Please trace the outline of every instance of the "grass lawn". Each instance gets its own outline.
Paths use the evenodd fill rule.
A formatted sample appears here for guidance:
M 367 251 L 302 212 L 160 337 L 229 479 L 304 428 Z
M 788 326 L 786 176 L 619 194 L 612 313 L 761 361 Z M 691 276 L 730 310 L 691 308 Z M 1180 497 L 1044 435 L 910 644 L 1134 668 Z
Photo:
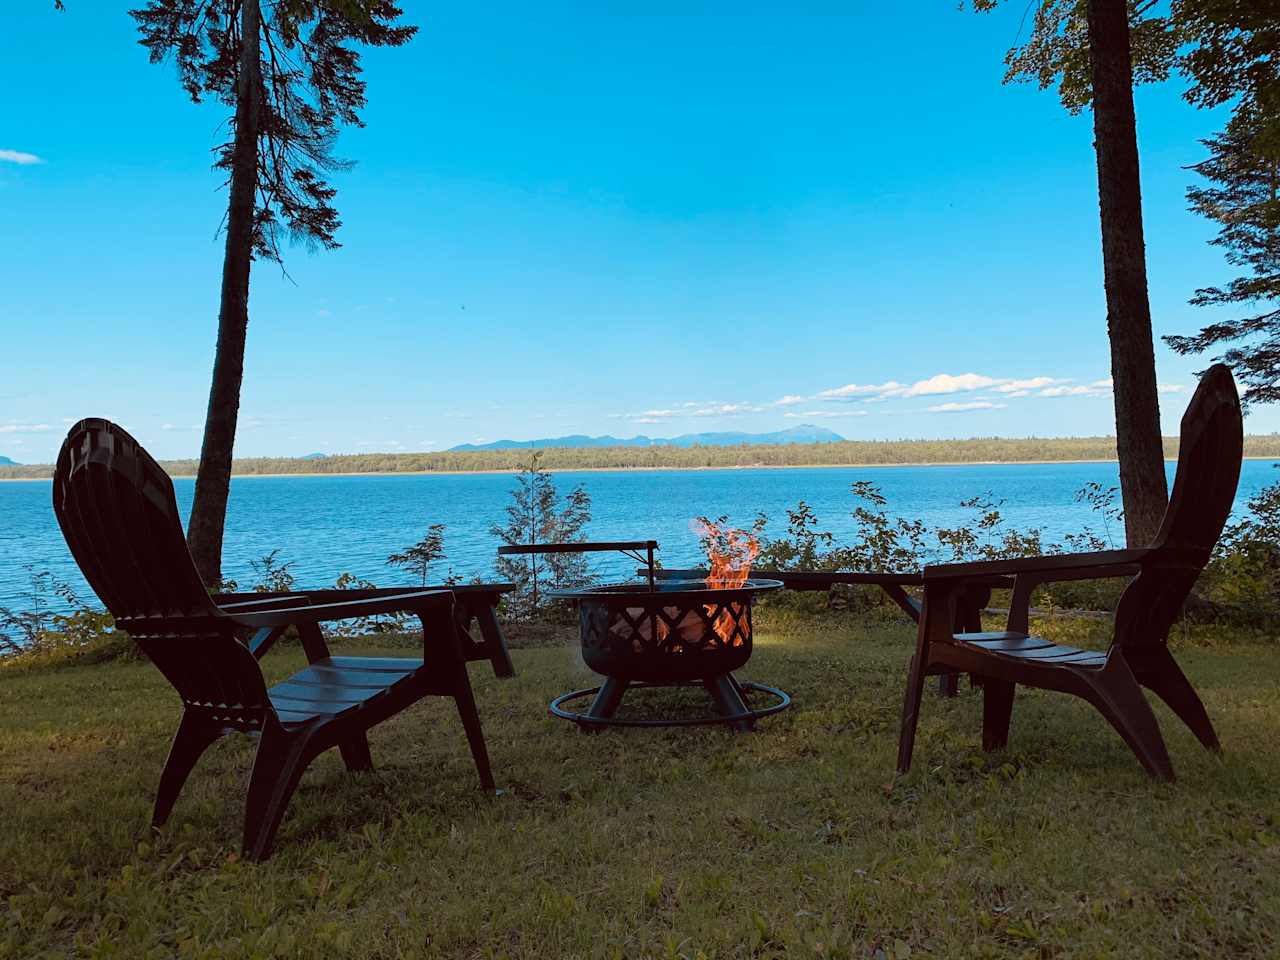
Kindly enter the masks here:
M 518 678 L 499 682 L 484 663 L 471 668 L 502 797 L 482 797 L 455 712 L 448 701 L 428 700 L 371 733 L 376 773 L 352 777 L 332 751 L 311 766 L 285 818 L 274 859 L 259 866 L 238 861 L 242 800 L 254 744 L 229 737 L 205 754 L 161 836 L 148 831 L 152 795 L 180 709 L 175 695 L 155 669 L 135 662 L 0 674 L 0 957 L 810 957 L 1277 957 L 1280 942 L 1280 646 L 1179 649 L 1179 659 L 1202 693 L 1227 750 L 1222 760 L 1207 754 L 1163 706 L 1156 706 L 1180 780 L 1174 786 L 1152 782 L 1098 714 L 1066 696 L 1019 691 L 1009 750 L 988 756 L 979 749 L 981 697 L 966 687 L 954 701 L 926 698 L 912 775 L 893 776 L 901 693 L 914 633 L 906 624 L 769 611 L 760 620 L 756 655 L 742 675 L 790 690 L 796 706 L 743 736 L 719 728 L 616 730 L 592 737 L 546 715 L 545 701 L 571 687 L 589 685 L 571 644 L 515 651 Z M 273 680 L 301 665 L 300 649 L 277 649 L 264 662 Z

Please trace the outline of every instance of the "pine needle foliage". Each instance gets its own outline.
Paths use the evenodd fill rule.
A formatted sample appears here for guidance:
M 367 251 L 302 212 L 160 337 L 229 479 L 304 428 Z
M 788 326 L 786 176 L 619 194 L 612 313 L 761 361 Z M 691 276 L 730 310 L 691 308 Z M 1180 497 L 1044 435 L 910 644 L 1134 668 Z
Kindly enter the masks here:
M 519 545 L 580 542 L 585 539 L 583 530 L 591 518 L 591 498 L 582 485 L 576 486 L 561 500 L 552 475 L 542 466 L 542 451 L 535 451 L 528 462 L 517 474 L 517 484 L 511 494 L 512 500 L 506 509 L 506 525 L 494 525 L 490 532 L 506 545 Z M 520 619 L 535 615 L 546 605 L 546 589 L 557 587 L 570 588 L 584 585 L 590 578 L 585 556 L 577 553 L 550 553 L 498 557 L 496 567 L 499 579 L 516 584 L 516 590 L 503 599 L 507 615 Z
M 387 565 L 395 566 L 411 574 L 425 587 L 430 566 L 434 561 L 445 558 L 444 541 L 446 525 L 442 523 L 430 524 L 423 538 L 419 541 L 400 552 L 391 554 L 386 561 Z
M 257 141 L 258 171 L 253 241 L 254 255 L 279 262 L 281 233 L 309 247 L 330 249 L 339 246 L 335 235 L 341 224 L 328 174 L 352 166 L 332 153 L 341 125 L 364 126 L 358 113 L 366 104 L 358 45 L 398 46 L 408 42 L 418 28 L 397 23 L 403 11 L 389 0 L 154 0 L 132 12 L 153 64 L 173 59 L 182 86 L 195 103 L 213 99 L 235 110 L 242 69 L 241 9 L 245 2 L 261 2 L 259 68 L 256 72 L 259 126 Z M 234 158 L 235 118 L 230 116 L 227 140 L 216 148 L 216 167 L 230 174 Z
M 1280 114 L 1268 116 L 1258 107 L 1238 110 L 1222 133 L 1203 142 L 1210 152 L 1209 158 L 1193 167 L 1209 184 L 1193 187 L 1187 193 L 1191 209 L 1219 225 L 1219 233 L 1210 243 L 1223 249 L 1228 263 L 1244 269 L 1244 273 L 1224 285 L 1199 288 L 1190 302 L 1194 305 L 1216 307 L 1253 304 L 1264 307 L 1248 316 L 1211 323 L 1192 336 L 1166 336 L 1166 342 L 1181 354 L 1197 354 L 1225 347 L 1215 359 L 1229 364 L 1246 387 L 1242 400 L 1247 405 L 1280 401 Z

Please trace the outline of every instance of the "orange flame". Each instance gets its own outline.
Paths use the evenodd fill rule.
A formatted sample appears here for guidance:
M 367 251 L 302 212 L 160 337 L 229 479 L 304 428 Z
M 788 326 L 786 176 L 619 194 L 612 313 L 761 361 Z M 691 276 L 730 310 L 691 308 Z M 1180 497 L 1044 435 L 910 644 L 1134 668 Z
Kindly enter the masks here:
M 693 523 L 693 528 L 705 541 L 709 564 L 708 586 L 719 589 L 740 587 L 749 577 L 751 566 L 760 551 L 759 540 L 746 531 L 718 525 L 702 517 Z M 735 617 L 723 608 L 713 624 L 718 635 L 726 642 L 736 646 L 742 643 L 741 635 L 735 636 Z M 705 607 L 708 614 L 713 612 L 712 607 Z
M 759 539 L 745 531 L 721 526 L 702 517 L 690 523 L 690 528 L 706 542 L 709 571 L 706 584 L 711 588 L 728 589 L 739 587 L 748 580 L 752 563 L 760 552 Z M 744 641 L 737 625 L 744 614 L 741 603 L 734 603 L 732 612 L 724 605 L 716 615 L 714 606 L 704 605 L 706 616 L 715 618 L 712 625 L 718 636 L 729 646 L 741 646 Z M 692 610 L 688 610 L 674 625 L 678 637 L 689 642 L 699 641 L 703 635 L 705 621 Z M 649 622 L 647 618 L 634 632 L 634 649 L 640 653 L 649 635 Z M 658 641 L 665 641 L 672 631 L 660 616 L 653 623 Z M 674 618 L 681 612 L 673 606 L 665 608 L 668 617 Z M 643 608 L 629 608 L 628 613 L 635 619 L 643 613 Z
M 709 568 L 708 584 L 717 588 L 732 588 L 741 586 L 749 577 L 751 565 L 760 551 L 758 539 L 746 531 L 722 526 L 700 517 L 693 525 L 693 529 L 705 541 L 708 554 Z

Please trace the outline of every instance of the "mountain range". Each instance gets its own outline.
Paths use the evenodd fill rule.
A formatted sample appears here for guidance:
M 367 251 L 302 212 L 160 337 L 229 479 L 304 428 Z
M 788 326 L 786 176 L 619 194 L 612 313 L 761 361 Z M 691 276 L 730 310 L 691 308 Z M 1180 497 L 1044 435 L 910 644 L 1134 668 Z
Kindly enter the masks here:
M 755 434 L 743 432 L 713 432 L 685 434 L 670 438 L 652 438 L 641 435 L 628 438 L 620 438 L 607 435 L 601 436 L 572 435 L 523 441 L 501 440 L 478 444 L 466 443 L 449 448 L 449 452 L 466 452 L 523 448 L 536 449 L 545 448 L 637 447 L 660 446 L 690 447 L 695 446 L 732 446 L 743 444 L 786 445 L 842 442 L 845 438 L 828 429 L 808 424 L 803 424 L 784 430 Z
M 6 456 L 0 455 L 0 466 L 15 466 L 19 465 L 18 462 Z

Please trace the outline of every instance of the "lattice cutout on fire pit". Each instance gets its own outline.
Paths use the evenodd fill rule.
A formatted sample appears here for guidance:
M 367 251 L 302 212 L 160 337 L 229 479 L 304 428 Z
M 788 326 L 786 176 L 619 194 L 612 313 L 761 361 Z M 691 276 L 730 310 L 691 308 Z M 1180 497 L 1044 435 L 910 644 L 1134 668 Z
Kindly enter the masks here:
M 716 601 L 685 606 L 632 607 L 620 605 L 596 608 L 583 618 L 582 642 L 585 647 L 610 651 L 658 655 L 679 655 L 686 652 L 710 652 L 742 646 L 751 640 L 750 603 L 741 601 Z

